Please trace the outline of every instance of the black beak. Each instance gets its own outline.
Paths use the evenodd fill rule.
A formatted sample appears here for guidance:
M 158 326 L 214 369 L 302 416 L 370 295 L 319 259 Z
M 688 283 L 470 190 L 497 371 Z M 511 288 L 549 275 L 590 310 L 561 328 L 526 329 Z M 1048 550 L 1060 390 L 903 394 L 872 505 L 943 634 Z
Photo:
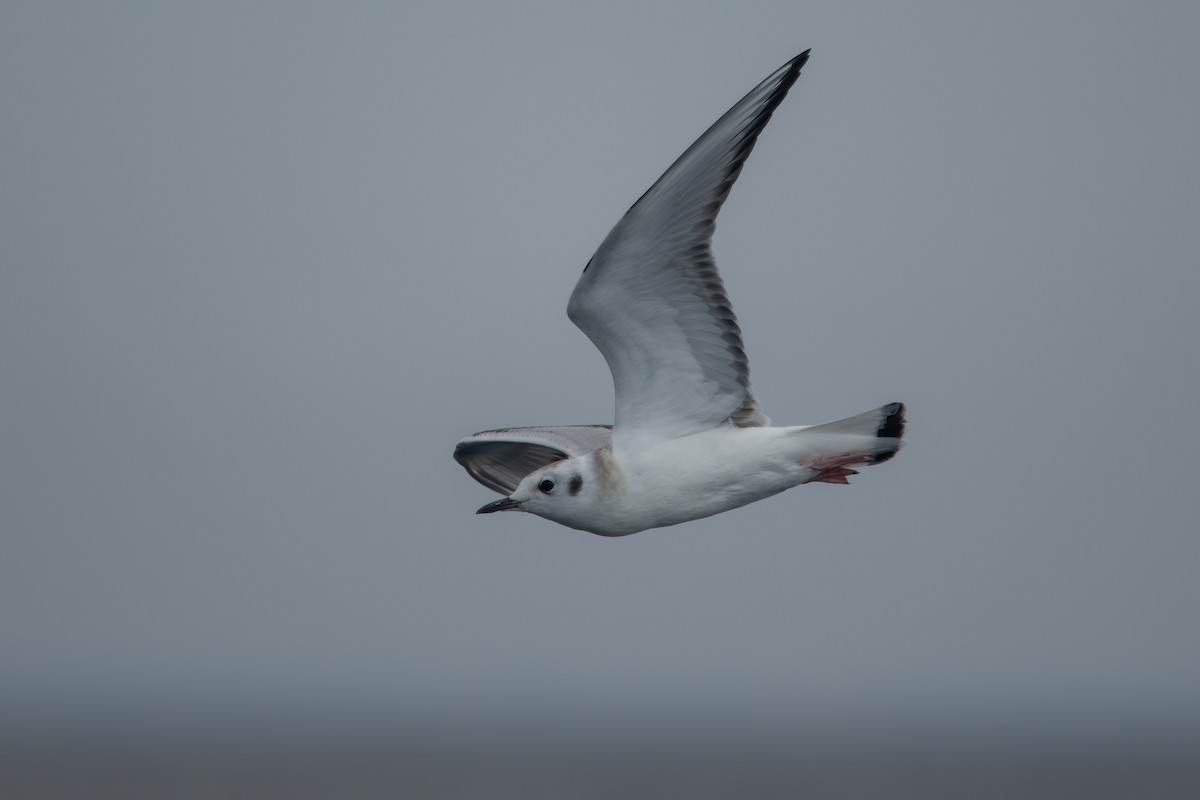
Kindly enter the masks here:
M 515 510 L 519 508 L 519 503 L 510 497 L 506 497 L 483 506 L 477 510 L 476 514 L 480 514 L 491 513 L 501 511 Z

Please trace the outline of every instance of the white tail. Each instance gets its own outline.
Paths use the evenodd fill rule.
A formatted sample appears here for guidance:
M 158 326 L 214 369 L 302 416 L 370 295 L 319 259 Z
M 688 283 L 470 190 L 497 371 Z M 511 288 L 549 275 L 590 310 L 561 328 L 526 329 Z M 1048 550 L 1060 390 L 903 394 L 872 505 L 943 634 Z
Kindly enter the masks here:
M 840 436 L 862 437 L 870 452 L 871 461 L 865 463 L 874 464 L 883 463 L 895 455 L 903 444 L 902 438 L 905 430 L 905 408 L 902 403 L 894 402 L 868 412 L 840 420 L 810 427 L 803 429 L 805 434 L 832 434 Z
M 847 477 L 856 473 L 848 465 L 873 465 L 883 463 L 892 458 L 902 446 L 905 427 L 905 409 L 902 403 L 891 403 L 868 412 L 836 421 L 797 430 L 797 435 L 803 436 L 814 456 L 809 462 L 806 458 L 805 465 L 819 471 L 810 481 L 844 484 L 848 482 Z

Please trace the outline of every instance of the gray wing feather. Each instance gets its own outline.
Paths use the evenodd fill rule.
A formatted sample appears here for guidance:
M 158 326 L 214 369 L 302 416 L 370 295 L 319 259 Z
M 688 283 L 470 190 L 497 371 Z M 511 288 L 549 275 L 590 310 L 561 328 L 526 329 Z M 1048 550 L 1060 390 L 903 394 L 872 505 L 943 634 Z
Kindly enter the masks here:
M 615 428 L 618 444 L 626 436 L 673 437 L 724 424 L 756 426 L 769 424 L 751 391 L 748 366 L 740 331 L 710 249 L 717 214 L 761 132 L 808 59 L 808 50 L 779 69 L 748 94 L 698 139 L 628 211 L 600 246 L 577 283 L 568 306 L 568 315 L 605 356 L 613 375 L 616 398 Z
M 584 425 L 580 426 L 537 427 L 511 428 L 480 432 L 467 437 L 457 444 L 452 457 L 475 479 L 488 488 L 505 495 L 511 494 L 525 476 L 553 462 L 586 454 L 610 443 L 612 428 L 606 425 Z

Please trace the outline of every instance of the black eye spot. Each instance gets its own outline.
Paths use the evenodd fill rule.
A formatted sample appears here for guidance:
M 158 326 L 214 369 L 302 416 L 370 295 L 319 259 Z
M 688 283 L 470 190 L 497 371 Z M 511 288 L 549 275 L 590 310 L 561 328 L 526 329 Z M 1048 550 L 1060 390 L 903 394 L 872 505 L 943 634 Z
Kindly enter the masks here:
M 538 488 L 542 493 L 548 494 L 553 491 L 555 484 L 551 479 L 544 479 L 538 483 Z

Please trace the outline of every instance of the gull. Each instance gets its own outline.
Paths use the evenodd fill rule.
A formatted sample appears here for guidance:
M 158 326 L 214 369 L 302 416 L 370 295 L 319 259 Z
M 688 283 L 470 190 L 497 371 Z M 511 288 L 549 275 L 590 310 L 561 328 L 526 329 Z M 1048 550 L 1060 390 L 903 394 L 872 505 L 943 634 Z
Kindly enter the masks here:
M 742 336 L 710 249 L 716 217 L 758 137 L 808 61 L 807 50 L 772 73 L 707 130 L 621 218 L 586 265 L 568 302 L 568 316 L 604 355 L 615 385 L 615 424 L 507 428 L 476 433 L 459 441 L 452 456 L 481 484 L 506 496 L 479 508 L 476 514 L 522 510 L 575 529 L 605 536 L 620 536 L 712 516 L 808 483 L 847 484 L 855 466 L 884 463 L 901 449 L 905 408 L 897 402 L 848 418 L 813 426 L 772 427 L 751 390 Z

